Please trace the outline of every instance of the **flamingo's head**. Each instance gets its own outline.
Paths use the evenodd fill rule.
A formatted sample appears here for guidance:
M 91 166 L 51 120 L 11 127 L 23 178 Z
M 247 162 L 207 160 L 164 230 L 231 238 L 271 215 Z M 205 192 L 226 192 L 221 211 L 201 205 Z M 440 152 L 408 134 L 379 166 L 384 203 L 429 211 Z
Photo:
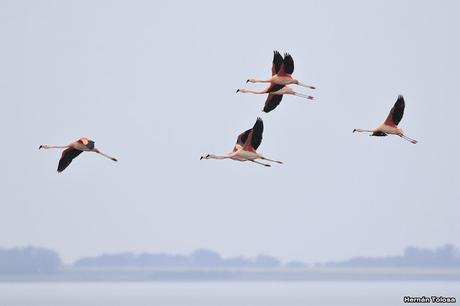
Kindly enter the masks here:
M 210 159 L 211 154 L 210 156 L 210 154 L 207 154 L 202 156 L 201 155 L 200 160 L 205 159 Z

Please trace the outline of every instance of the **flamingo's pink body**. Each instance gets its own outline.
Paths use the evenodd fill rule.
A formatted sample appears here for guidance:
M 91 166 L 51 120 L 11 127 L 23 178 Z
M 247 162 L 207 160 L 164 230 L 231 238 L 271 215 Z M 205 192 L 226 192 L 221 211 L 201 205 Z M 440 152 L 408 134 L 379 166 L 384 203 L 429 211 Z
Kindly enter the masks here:
M 86 137 L 83 137 L 67 145 L 40 145 L 39 149 L 45 149 L 58 148 L 65 149 L 62 154 L 59 163 L 57 171 L 61 172 L 67 168 L 75 157 L 76 157 L 84 151 L 89 152 L 93 152 L 97 153 L 114 161 L 117 161 L 117 159 L 101 152 L 95 147 L 95 142 L 91 140 Z
M 263 111 L 268 113 L 274 109 L 280 104 L 283 95 L 288 94 L 293 95 L 312 100 L 312 96 L 302 94 L 296 92 L 291 88 L 286 85 L 291 84 L 295 84 L 313 89 L 316 87 L 306 85 L 301 83 L 292 77 L 292 73 L 294 69 L 294 62 L 292 58 L 289 54 L 285 54 L 284 58 L 276 51 L 274 51 L 274 56 L 272 64 L 272 78 L 265 80 L 248 79 L 247 82 L 255 83 L 259 82 L 264 83 L 270 83 L 270 86 L 260 91 L 256 91 L 245 89 L 238 89 L 237 92 L 259 94 L 264 94 L 269 93 L 268 97 L 267 97 Z
M 391 110 L 385 121 L 378 127 L 374 129 L 362 129 L 358 128 L 353 130 L 353 132 L 367 132 L 372 134 L 369 136 L 379 136 L 396 135 L 416 145 L 417 140 L 412 139 L 404 135 L 404 133 L 402 129 L 398 127 L 398 125 L 402 118 L 404 113 L 405 107 L 405 102 L 403 96 L 399 95 L 397 100 Z
M 260 159 L 278 163 L 283 163 L 280 161 L 273 160 L 265 157 L 261 154 L 256 151 L 260 144 L 261 144 L 263 131 L 263 122 L 261 118 L 257 118 L 257 120 L 252 129 L 247 130 L 238 136 L 237 141 L 232 151 L 225 155 L 217 156 L 219 155 L 209 154 L 204 155 L 199 159 L 230 159 L 238 161 L 249 161 L 269 167 L 271 165 L 262 163 L 255 159 Z

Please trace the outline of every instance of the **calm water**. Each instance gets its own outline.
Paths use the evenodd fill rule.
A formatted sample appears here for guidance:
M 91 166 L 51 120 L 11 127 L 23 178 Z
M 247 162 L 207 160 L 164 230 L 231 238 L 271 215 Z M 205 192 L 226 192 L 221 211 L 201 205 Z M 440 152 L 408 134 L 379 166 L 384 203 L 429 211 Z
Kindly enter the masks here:
M 325 282 L 281 283 L 277 282 L 251 283 L 233 282 L 219 283 L 160 283 L 150 282 L 148 283 L 0 283 L 0 306 L 104 306 L 149 306 L 153 305 L 166 306 L 293 306 L 307 305 L 326 306 L 359 306 L 380 305 L 385 306 L 402 305 L 402 299 L 404 295 L 440 295 L 456 297 L 458 306 L 460 295 L 460 283 L 450 282 L 410 282 L 406 283 L 390 282 L 374 282 L 370 283 L 348 282 Z

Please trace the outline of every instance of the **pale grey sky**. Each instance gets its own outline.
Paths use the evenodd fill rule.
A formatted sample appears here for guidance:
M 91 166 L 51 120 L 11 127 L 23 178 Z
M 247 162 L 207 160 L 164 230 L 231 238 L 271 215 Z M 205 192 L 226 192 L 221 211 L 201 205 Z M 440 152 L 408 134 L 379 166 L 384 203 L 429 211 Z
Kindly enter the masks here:
M 374 256 L 400 253 L 408 245 L 431 247 L 446 243 L 460 244 L 460 191 L 458 187 L 459 159 L 458 129 L 460 65 L 460 5 L 459 1 L 229 1 L 222 3 L 211 1 L 0 1 L 0 127 L 2 136 L 0 224 L 0 247 L 35 245 L 57 249 L 67 263 L 81 256 L 120 251 L 188 253 L 200 247 L 213 249 L 226 256 L 268 253 L 284 260 L 295 259 L 311 262 L 343 259 L 358 255 Z M 263 96 L 235 94 L 237 87 L 262 88 L 244 81 L 250 77 L 264 78 L 270 74 L 272 51 L 290 52 L 295 60 L 295 76 L 305 83 L 317 86 L 314 104 L 289 95 L 275 111 L 262 115 Z M 268 168 L 230 161 L 199 161 L 203 153 L 225 153 L 231 149 L 239 133 L 252 126 L 257 116 L 262 116 L 265 124 L 264 140 L 258 151 L 286 163 Z M 400 126 L 420 143 L 415 146 L 396 137 L 376 138 L 351 133 L 355 127 L 372 128 L 382 122 L 399 94 L 404 94 L 407 110 Z M 38 145 L 45 143 L 67 143 L 86 135 L 102 150 L 119 158 L 118 164 L 91 153 L 81 154 L 62 175 L 56 172 L 59 150 L 38 151 Z

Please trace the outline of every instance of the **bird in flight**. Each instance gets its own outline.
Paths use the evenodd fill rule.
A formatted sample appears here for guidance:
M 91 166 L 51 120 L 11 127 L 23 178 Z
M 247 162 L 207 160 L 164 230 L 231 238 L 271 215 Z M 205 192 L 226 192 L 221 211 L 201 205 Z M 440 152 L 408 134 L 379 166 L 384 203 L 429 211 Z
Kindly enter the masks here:
M 250 82 L 253 83 L 269 83 L 283 85 L 295 84 L 301 86 L 311 89 L 315 89 L 315 87 L 304 84 L 293 78 L 292 74 L 294 70 L 294 63 L 293 59 L 291 55 L 287 53 L 284 54 L 284 59 L 278 51 L 274 51 L 274 55 L 272 65 L 272 77 L 268 79 L 264 80 L 248 79 L 246 83 Z
M 386 136 L 389 134 L 396 135 L 416 145 L 417 140 L 412 139 L 404 135 L 403 129 L 398 128 L 398 125 L 402 118 L 404 113 L 405 106 L 405 102 L 403 96 L 399 94 L 398 98 L 385 121 L 378 127 L 374 129 L 360 129 L 358 128 L 353 130 L 353 132 L 366 132 L 371 133 L 370 136 Z
M 208 154 L 201 156 L 200 160 L 203 159 L 232 159 L 238 161 L 249 161 L 268 167 L 272 165 L 257 161 L 256 159 L 259 159 L 271 162 L 275 162 L 281 164 L 281 161 L 273 160 L 265 157 L 261 154 L 256 151 L 260 145 L 262 141 L 263 128 L 263 122 L 261 118 L 257 118 L 253 128 L 249 129 L 242 133 L 238 136 L 237 141 L 232 151 L 225 155 L 219 156 L 212 154 Z
M 57 171 L 61 172 L 67 168 L 70 164 L 74 158 L 75 158 L 79 155 L 84 151 L 93 152 L 97 153 L 114 161 L 117 161 L 117 159 L 103 153 L 96 148 L 95 147 L 95 142 L 85 137 L 83 137 L 67 145 L 40 145 L 38 149 L 48 149 L 55 148 L 66 149 L 62 153 L 58 166 Z
M 272 66 L 272 78 L 268 80 L 258 80 L 250 79 L 246 81 L 251 83 L 259 82 L 270 83 L 270 86 L 260 91 L 256 91 L 245 89 L 239 89 L 235 92 L 258 94 L 268 94 L 263 110 L 264 112 L 268 113 L 277 107 L 280 103 L 284 94 L 289 94 L 312 100 L 314 97 L 309 95 L 305 95 L 294 91 L 286 84 L 297 84 L 314 89 L 314 87 L 305 85 L 292 78 L 291 75 L 294 69 L 294 63 L 290 55 L 286 54 L 284 59 L 277 51 L 274 51 L 274 56 Z
M 257 94 L 266 94 L 268 93 L 263 110 L 263 111 L 267 113 L 271 111 L 277 107 L 280 103 L 282 99 L 283 95 L 288 94 L 293 95 L 312 100 L 313 98 L 312 96 L 301 94 L 294 91 L 289 87 L 285 85 L 271 84 L 269 87 L 261 91 L 256 91 L 245 89 L 237 89 L 236 92 Z

